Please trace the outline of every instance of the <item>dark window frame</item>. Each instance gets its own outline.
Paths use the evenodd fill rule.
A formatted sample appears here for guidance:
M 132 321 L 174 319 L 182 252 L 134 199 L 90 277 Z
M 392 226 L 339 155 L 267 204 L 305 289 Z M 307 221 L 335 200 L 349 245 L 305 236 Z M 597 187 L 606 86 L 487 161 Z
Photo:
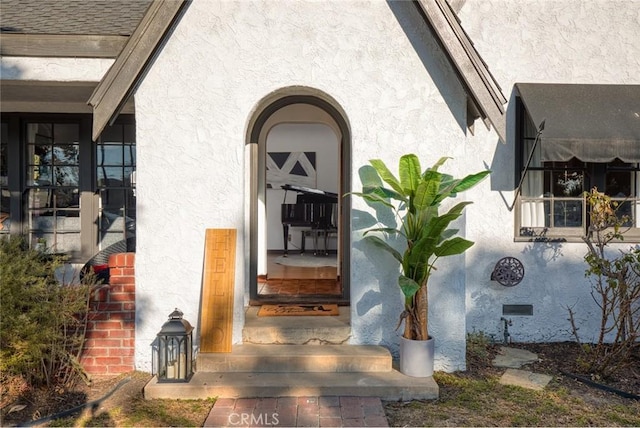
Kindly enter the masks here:
M 630 213 L 636 212 L 636 226 L 624 230 L 624 241 L 632 243 L 640 242 L 640 189 L 638 183 L 640 179 L 640 164 L 634 164 L 624 163 L 618 160 L 608 163 L 583 162 L 575 158 L 567 162 L 543 162 L 541 166 L 531 165 L 527 168 L 526 174 L 542 172 L 543 176 L 541 186 L 543 196 L 532 196 L 523 194 L 523 188 L 519 189 L 514 210 L 514 233 L 515 241 L 543 241 L 582 242 L 588 226 L 589 220 L 588 209 L 585 198 L 579 195 L 559 196 L 553 190 L 553 184 L 550 179 L 554 173 L 562 172 L 581 171 L 583 175 L 581 194 L 595 187 L 608 194 L 607 183 L 607 175 L 611 173 L 630 173 L 628 196 L 620 197 L 609 195 L 622 206 L 626 204 Z M 520 97 L 516 97 L 515 150 L 515 176 L 517 185 L 525 167 L 526 160 L 529 155 L 526 145 L 527 141 L 533 143 L 534 137 L 530 135 L 525 135 L 525 121 L 530 120 Z M 576 227 L 553 227 L 554 206 L 564 203 L 568 203 L 582 206 L 579 210 L 582 217 L 581 225 Z M 528 203 L 540 203 L 544 205 L 545 219 L 545 226 L 522 226 L 524 205 Z
M 71 263 L 84 263 L 101 249 L 98 224 L 100 188 L 97 183 L 96 160 L 97 143 L 91 140 L 92 114 L 40 113 L 2 113 L 0 120 L 7 131 L 7 141 L 2 143 L 6 145 L 8 164 L 7 185 L 2 187 L 10 192 L 9 217 L 11 226 L 9 233 L 18 235 L 28 233 L 28 190 L 35 187 L 28 184 L 27 169 L 27 136 L 26 131 L 27 123 L 76 123 L 79 127 L 79 148 L 78 177 L 80 224 L 80 249 L 69 254 Z M 133 143 L 135 147 L 135 116 L 122 114 L 113 125 L 133 125 Z

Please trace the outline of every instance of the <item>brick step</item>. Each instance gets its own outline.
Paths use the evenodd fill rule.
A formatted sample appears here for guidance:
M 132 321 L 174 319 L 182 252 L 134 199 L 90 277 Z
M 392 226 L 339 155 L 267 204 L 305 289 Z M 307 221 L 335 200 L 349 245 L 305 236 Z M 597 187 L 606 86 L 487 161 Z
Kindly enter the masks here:
M 146 399 L 172 398 L 191 399 L 204 399 L 212 397 L 227 398 L 279 397 L 300 396 L 340 396 L 379 397 L 384 400 L 392 400 L 437 399 L 439 394 L 439 388 L 433 378 L 416 378 L 405 376 L 395 370 L 385 372 L 367 373 L 352 372 L 348 373 L 252 373 L 196 372 L 188 383 L 158 383 L 155 377 L 144 387 L 144 395 Z
M 197 360 L 197 372 L 221 372 L 290 373 L 311 372 L 337 373 L 352 372 L 387 372 L 392 370 L 392 356 L 386 348 L 380 346 L 328 345 L 321 346 L 299 345 L 265 345 L 246 344 L 234 346 L 231 353 L 199 353 Z

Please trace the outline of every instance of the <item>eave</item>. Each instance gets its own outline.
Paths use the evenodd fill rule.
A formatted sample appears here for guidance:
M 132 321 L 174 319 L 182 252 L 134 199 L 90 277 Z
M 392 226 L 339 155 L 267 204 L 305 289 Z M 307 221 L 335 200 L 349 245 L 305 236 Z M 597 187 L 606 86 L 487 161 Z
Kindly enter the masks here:
M 466 92 L 472 105 L 467 109 L 470 114 L 476 113 L 488 124 L 492 124 L 501 141 L 505 143 L 506 125 L 504 105 L 507 101 L 493 76 L 475 48 L 471 40 L 462 27 L 455 13 L 449 5 L 446 0 L 415 0 L 421 11 L 424 18 L 442 47 Z
M 102 131 L 115 117 L 137 86 L 146 69 L 172 27 L 183 8 L 190 0 L 154 0 L 141 22 L 129 39 L 115 62 L 98 85 L 88 102 L 93 108 L 94 113 L 93 130 L 93 138 L 97 139 Z M 461 26 L 455 13 L 445 0 L 415 0 L 425 21 L 442 47 L 466 92 L 470 103 L 467 109 L 468 115 L 481 117 L 487 125 L 492 124 L 502 143 L 506 141 L 505 111 L 504 106 L 506 99 L 497 83 Z
M 115 118 L 137 86 L 140 80 L 183 8 L 189 0 L 154 0 L 148 9 L 145 15 L 129 39 L 114 63 L 97 86 L 88 102 L 93 108 L 93 128 L 92 133 L 93 139 L 97 140 L 104 128 Z
M 29 57 L 58 57 L 81 58 L 116 58 L 125 45 L 128 36 L 98 35 L 66 35 L 24 34 L 0 33 L 0 55 L 4 56 Z

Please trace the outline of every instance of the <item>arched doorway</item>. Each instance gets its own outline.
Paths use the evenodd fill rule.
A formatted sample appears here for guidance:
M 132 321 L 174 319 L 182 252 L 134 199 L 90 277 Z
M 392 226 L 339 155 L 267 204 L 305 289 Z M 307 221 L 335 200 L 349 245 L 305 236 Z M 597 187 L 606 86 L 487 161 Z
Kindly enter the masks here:
M 349 303 L 350 253 L 349 213 L 350 209 L 349 198 L 341 197 L 350 190 L 350 133 L 346 119 L 337 103 L 327 96 L 306 88 L 296 88 L 297 95 L 272 95 L 256 112 L 249 129 L 250 187 L 250 255 L 249 271 L 251 304 L 290 302 L 336 302 L 345 304 Z M 308 224 L 292 225 L 288 228 L 283 227 L 281 210 L 284 203 L 299 212 L 307 190 L 335 197 L 334 220 L 331 228 L 315 228 Z M 318 206 L 314 198 L 311 204 L 317 210 Z M 283 258 L 287 247 L 289 258 Z M 335 259 L 333 267 L 328 262 Z

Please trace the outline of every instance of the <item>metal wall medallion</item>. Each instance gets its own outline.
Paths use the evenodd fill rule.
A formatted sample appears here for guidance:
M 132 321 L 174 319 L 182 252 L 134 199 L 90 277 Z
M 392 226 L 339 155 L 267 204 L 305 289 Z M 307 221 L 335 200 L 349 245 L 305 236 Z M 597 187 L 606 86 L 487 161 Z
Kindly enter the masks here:
M 519 260 L 513 257 L 504 257 L 497 262 L 491 275 L 491 280 L 494 280 L 504 286 L 510 287 L 519 284 L 522 280 L 524 276 L 524 266 Z

